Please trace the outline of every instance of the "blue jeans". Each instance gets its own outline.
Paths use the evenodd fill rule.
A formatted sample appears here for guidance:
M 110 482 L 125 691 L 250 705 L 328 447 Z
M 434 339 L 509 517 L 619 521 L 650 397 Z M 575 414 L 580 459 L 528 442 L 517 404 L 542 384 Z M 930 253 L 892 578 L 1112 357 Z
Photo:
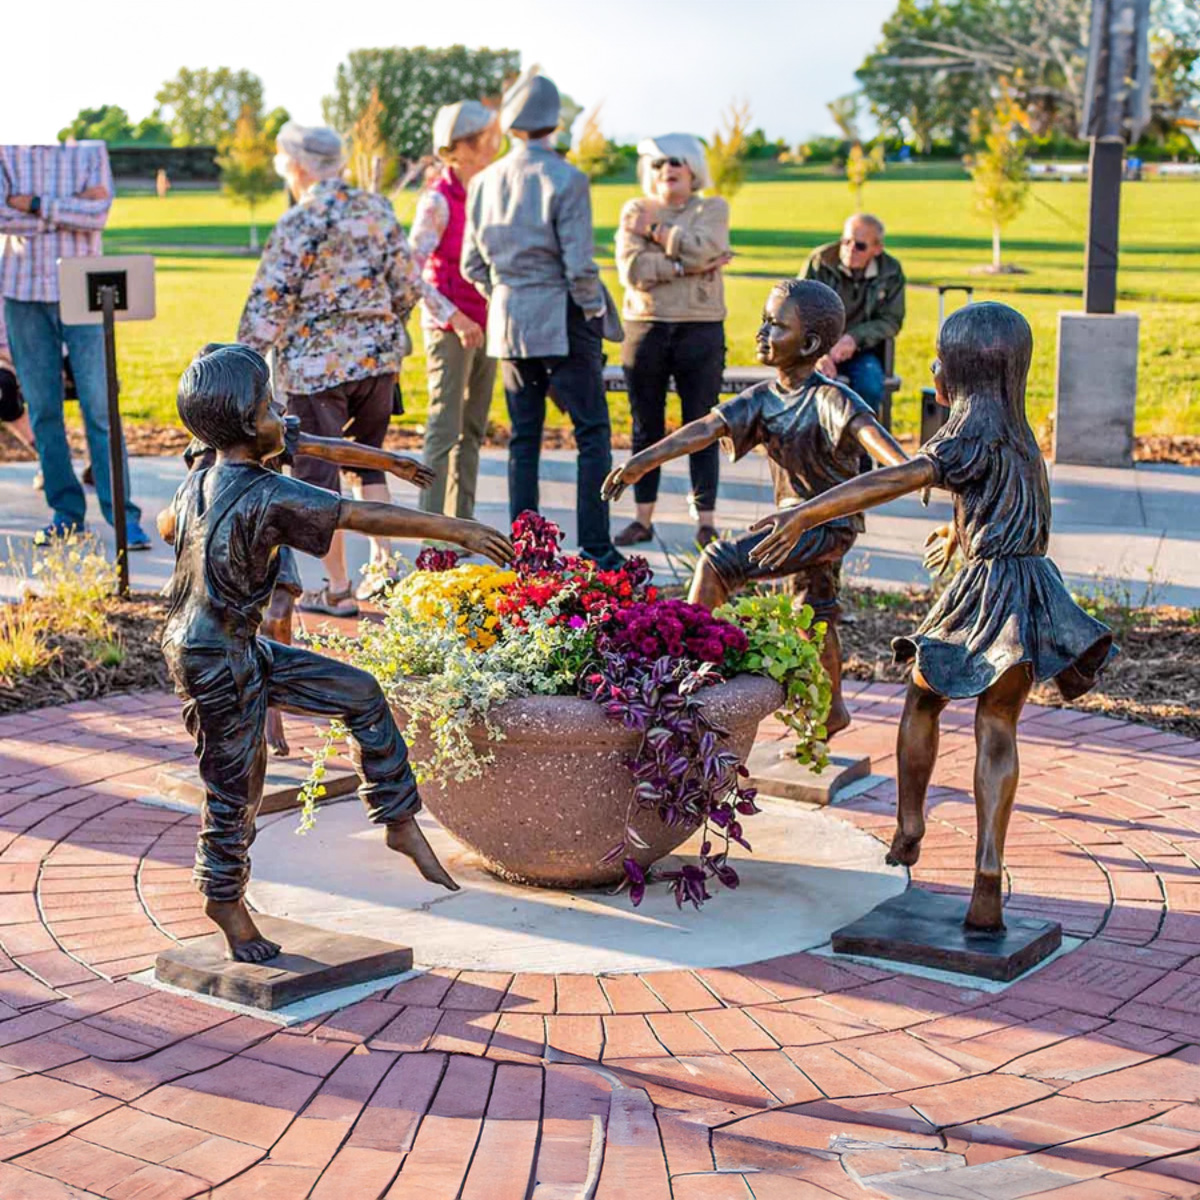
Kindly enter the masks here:
M 576 501 L 578 542 L 585 554 L 599 561 L 611 560 L 617 553 L 611 540 L 608 503 L 601 499 L 601 487 L 612 465 L 610 419 L 603 379 L 603 351 L 599 320 L 589 321 L 573 301 L 568 301 L 568 354 L 564 356 L 503 360 L 501 366 L 512 430 L 509 446 L 508 476 L 511 518 L 526 510 L 538 511 L 540 453 L 548 394 L 572 420 L 577 451 L 577 478 Z
M 885 374 L 881 360 L 872 349 L 858 352 L 838 367 L 839 374 L 847 380 L 850 386 L 871 408 L 877 417 L 880 414 L 884 396 Z
M 57 523 L 82 528 L 86 517 L 86 495 L 74 472 L 64 425 L 63 346 L 67 349 L 77 389 L 97 494 L 104 519 L 112 523 L 111 489 L 106 374 L 102 327 L 63 325 L 56 302 L 30 302 L 5 299 L 5 315 L 12 358 L 29 413 L 44 478 L 44 495 Z M 126 521 L 129 529 L 140 528 L 141 509 L 126 499 Z M 128 488 L 129 470 L 126 458 L 124 470 Z

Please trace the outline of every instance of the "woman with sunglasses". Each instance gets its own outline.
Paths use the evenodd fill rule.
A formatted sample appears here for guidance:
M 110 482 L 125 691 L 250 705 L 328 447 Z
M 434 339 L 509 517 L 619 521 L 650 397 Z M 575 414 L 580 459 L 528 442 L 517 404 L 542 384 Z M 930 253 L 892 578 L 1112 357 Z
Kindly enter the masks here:
M 623 312 L 626 328 L 623 361 L 631 410 L 635 454 L 659 441 L 666 435 L 666 397 L 671 380 L 682 402 L 682 420 L 686 424 L 704 416 L 717 404 L 725 358 L 723 268 L 730 260 L 728 203 L 721 197 L 700 194 L 710 182 L 702 143 L 690 134 L 670 134 L 639 143 L 639 173 L 645 195 L 624 205 L 615 242 L 619 278 L 625 290 Z M 690 505 L 698 523 L 697 542 L 702 547 L 716 538 L 715 511 L 719 469 L 718 448 L 715 444 L 690 456 L 691 485 Z M 660 473 L 655 469 L 635 484 L 636 518 L 613 539 L 619 547 L 651 542 Z

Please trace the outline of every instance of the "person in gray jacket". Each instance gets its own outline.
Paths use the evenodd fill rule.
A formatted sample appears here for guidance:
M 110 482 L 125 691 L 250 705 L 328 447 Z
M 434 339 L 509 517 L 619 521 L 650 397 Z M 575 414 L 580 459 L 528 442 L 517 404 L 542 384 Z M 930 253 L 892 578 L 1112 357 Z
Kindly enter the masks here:
M 556 153 L 552 140 L 561 113 L 559 93 L 551 79 L 529 72 L 504 96 L 500 125 L 512 135 L 513 149 L 470 181 L 461 264 L 462 273 L 489 299 L 486 354 L 500 359 L 511 425 L 508 477 L 511 516 L 538 509 L 540 451 L 548 393 L 572 419 L 577 449 L 577 531 L 581 552 L 609 570 L 624 561 L 610 538 L 608 505 L 599 493 L 611 465 L 611 428 L 602 374 L 605 295 L 594 259 L 590 195 L 586 176 Z

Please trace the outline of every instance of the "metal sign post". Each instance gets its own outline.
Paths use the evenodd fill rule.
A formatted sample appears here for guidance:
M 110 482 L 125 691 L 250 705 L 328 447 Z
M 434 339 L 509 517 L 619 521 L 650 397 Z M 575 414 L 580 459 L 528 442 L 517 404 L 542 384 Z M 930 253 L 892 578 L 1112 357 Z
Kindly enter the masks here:
M 119 404 L 119 385 L 115 337 L 115 321 L 152 319 L 155 313 L 154 264 L 151 256 L 102 256 L 59 260 L 60 307 L 63 323 L 70 325 L 101 325 L 103 329 L 107 400 L 112 516 L 116 547 L 119 595 L 126 596 L 129 591 L 128 539 L 126 504 L 129 488 L 125 473 L 124 439 Z
M 129 589 L 126 508 L 126 482 L 124 477 L 123 432 L 119 407 L 119 391 L 115 339 L 115 308 L 118 290 L 110 283 L 98 288 L 103 321 L 108 412 L 111 498 L 118 570 L 118 594 L 123 597 L 128 595 Z

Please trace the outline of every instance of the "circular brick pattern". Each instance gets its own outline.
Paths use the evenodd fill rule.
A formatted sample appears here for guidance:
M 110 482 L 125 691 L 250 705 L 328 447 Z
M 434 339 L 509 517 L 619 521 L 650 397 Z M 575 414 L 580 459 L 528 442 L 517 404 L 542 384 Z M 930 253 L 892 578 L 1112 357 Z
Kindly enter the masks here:
M 1106 1200 L 1196 1196 L 1200 1178 L 1200 742 L 1073 711 L 1029 708 L 1022 726 L 1022 784 L 1008 842 L 1009 909 L 1056 917 L 1083 945 L 998 995 L 798 953 L 727 969 L 608 975 L 431 971 L 314 1023 L 287 1029 L 147 989 L 129 980 L 171 942 L 208 931 L 189 881 L 195 819 L 141 802 L 162 764 L 190 756 L 175 700 L 157 693 L 0 718 L 0 1197 L 271 1197 L 461 1196 L 468 1200 L 594 1195 L 599 1200 L 816 1200 L 831 1196 L 1030 1195 Z M 970 884 L 973 843 L 971 709 L 948 709 L 918 884 L 962 891 Z M 900 689 L 872 684 L 850 698 L 856 719 L 838 748 L 872 754 L 877 774 L 891 775 Z M 885 783 L 837 811 L 880 839 L 890 834 L 894 788 Z

